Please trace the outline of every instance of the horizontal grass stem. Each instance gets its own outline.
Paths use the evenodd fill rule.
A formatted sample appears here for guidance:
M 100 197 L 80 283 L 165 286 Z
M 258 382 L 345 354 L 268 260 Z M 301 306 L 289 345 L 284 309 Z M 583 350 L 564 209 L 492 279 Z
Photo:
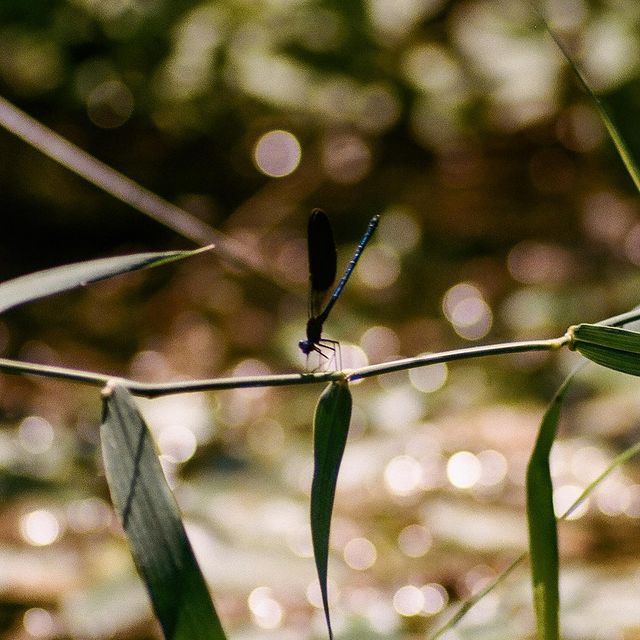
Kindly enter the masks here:
M 312 373 L 304 373 L 192 380 L 164 383 L 146 383 L 119 377 L 67 368 L 5 359 L 0 359 L 0 371 L 11 374 L 30 375 L 61 379 L 79 383 L 102 387 L 115 380 L 135 395 L 150 398 L 171 394 L 253 387 L 265 387 L 320 383 L 346 379 L 350 381 L 382 374 L 445 362 L 494 355 L 531 351 L 554 350 L 565 346 L 569 341 L 567 335 L 556 339 L 508 343 L 467 348 L 394 361 L 347 371 L 339 371 Z
M 559 338 L 543 340 L 537 340 L 470 347 L 462 349 L 430 354 L 383 363 L 360 368 L 348 373 L 347 380 L 352 381 L 364 378 L 408 369 L 460 360 L 512 353 L 519 353 L 533 351 L 547 351 L 560 349 L 570 343 L 570 337 L 566 335 Z
M 240 388 L 296 385 L 344 380 L 345 373 L 338 371 L 315 373 L 303 373 L 190 380 L 165 383 L 147 383 L 116 376 L 97 373 L 62 367 L 16 361 L 7 359 L 0 359 L 0 372 L 21 375 L 32 375 L 42 377 L 60 379 L 100 387 L 104 387 L 115 382 L 127 389 L 134 395 L 150 398 L 171 394 Z

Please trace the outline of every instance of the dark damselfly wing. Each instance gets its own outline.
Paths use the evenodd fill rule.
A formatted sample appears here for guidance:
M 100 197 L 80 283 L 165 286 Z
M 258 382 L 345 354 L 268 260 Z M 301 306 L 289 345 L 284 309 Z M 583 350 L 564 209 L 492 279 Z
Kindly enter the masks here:
M 307 241 L 308 239 L 308 251 L 310 286 L 309 303 L 309 318 L 317 317 L 321 312 L 328 293 L 335 281 L 337 268 L 337 254 L 332 229 L 327 215 L 320 209 L 314 209 L 309 219 Z

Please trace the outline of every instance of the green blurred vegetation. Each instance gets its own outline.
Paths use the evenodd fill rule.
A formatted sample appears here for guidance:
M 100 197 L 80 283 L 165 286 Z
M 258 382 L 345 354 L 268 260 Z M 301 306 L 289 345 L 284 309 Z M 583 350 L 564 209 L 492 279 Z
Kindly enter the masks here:
M 183 264 L 121 278 L 5 313 L 0 328 L 1 355 L 153 380 L 299 370 L 305 364 L 297 352 L 306 314 L 304 232 L 310 208 L 323 206 L 334 221 L 342 265 L 373 213 L 382 213 L 381 226 L 326 327 L 327 335 L 359 346 L 372 361 L 482 342 L 558 336 L 572 323 L 597 321 L 639 304 L 640 220 L 637 196 L 588 99 L 527 3 L 368 0 L 364 2 L 85 0 L 45 2 L 0 2 L 0 95 L 109 165 L 239 241 L 269 266 L 262 277 L 206 254 Z M 443 587 L 452 601 L 470 594 L 526 546 L 523 470 L 545 405 L 575 357 L 534 355 L 457 364 L 432 374 L 389 375 L 354 388 L 354 420 L 338 487 L 329 575 L 336 589 L 335 620 L 337 637 L 421 638 L 433 615 L 399 616 L 393 598 L 404 585 L 426 585 L 422 597 L 435 603 Z M 320 612 L 306 592 L 314 571 L 305 534 L 311 462 L 310 422 L 317 389 L 279 389 L 186 396 L 140 403 L 158 441 L 229 638 L 323 638 Z M 150 638 L 150 614 L 120 533 L 113 523 L 97 452 L 98 393 L 64 383 L 2 376 L 0 380 L 1 628 L 5 638 Z M 3 216 L 1 279 L 64 263 L 126 252 L 183 248 L 190 243 L 78 178 L 4 130 L 0 130 L 0 193 Z M 600 638 L 606 629 L 638 635 L 640 617 L 620 613 L 637 607 L 639 484 L 635 466 L 608 482 L 585 516 L 559 527 L 566 638 Z M 637 121 L 640 105 L 637 57 L 640 17 L 635 0 L 608 2 L 553 0 L 544 4 L 550 22 L 575 53 L 593 89 L 600 94 L 636 158 L 640 155 Z M 636 380 L 590 367 L 575 385 L 555 452 L 557 488 L 568 495 L 639 434 Z M 479 627 L 526 639 L 534 632 L 527 577 L 521 573 L 462 628 L 458 637 L 477 637 Z M 288 130 L 301 145 L 301 162 L 291 174 L 273 179 L 258 168 L 255 147 L 264 134 Z M 376 546 L 378 558 L 369 570 L 354 570 L 344 558 L 348 542 L 364 538 Z M 455 453 L 473 453 L 486 477 L 467 488 L 455 485 Z M 258 597 L 282 618 L 271 631 L 248 596 L 259 587 Z M 28 528 L 33 519 L 37 530 L 58 533 L 36 543 Z

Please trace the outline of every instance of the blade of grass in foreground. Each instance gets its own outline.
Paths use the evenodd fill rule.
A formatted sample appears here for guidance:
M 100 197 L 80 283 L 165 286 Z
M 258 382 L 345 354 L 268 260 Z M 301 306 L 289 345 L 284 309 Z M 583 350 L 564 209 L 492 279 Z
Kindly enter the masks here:
M 626 168 L 636 187 L 640 192 L 640 173 L 631 153 L 599 97 L 594 93 L 577 64 L 573 59 L 567 48 L 562 41 L 551 28 L 538 9 L 533 5 L 535 10 L 544 24 L 547 30 L 566 59 L 574 72 L 579 81 L 591 98 L 595 105 L 599 115 Z
M 33 273 L 0 283 L 0 313 L 17 306 L 38 299 L 80 287 L 84 285 L 128 272 L 156 266 L 189 257 L 209 248 L 209 247 L 189 251 L 178 251 L 134 254 L 75 263 Z
M 128 390 L 116 385 L 105 389 L 103 423 L 100 430 L 102 449 L 106 475 L 113 502 L 128 538 L 133 557 L 150 596 L 154 610 L 167 640 L 225 640 L 225 635 L 184 528 L 177 504 L 167 484 L 148 429 Z
M 506 577 L 526 559 L 527 554 L 523 553 L 519 556 L 489 584 L 483 589 L 466 600 L 462 604 L 452 616 L 430 636 L 428 640 L 437 640 L 447 631 L 457 625 L 468 612 L 468 611 L 506 579 Z M 616 456 L 616 457 L 583 491 L 563 514 L 556 519 L 560 521 L 567 519 L 614 470 L 625 463 L 633 457 L 640 454 L 640 443 L 636 443 Z
M 550 451 L 556 436 L 561 406 L 574 375 L 582 367 L 578 366 L 565 380 L 552 400 L 543 418 L 535 445 L 528 465 L 526 477 L 527 511 L 533 592 L 538 632 L 538 640 L 559 640 L 559 568 L 556 520 L 553 503 L 553 489 L 549 463 Z
M 351 413 L 352 401 L 348 384 L 344 382 L 335 382 L 330 384 L 320 397 L 314 417 L 314 471 L 311 492 L 311 528 L 315 560 L 328 630 L 330 639 L 333 638 L 329 609 L 327 583 L 329 538 L 332 512 L 339 469 L 346 443 Z
M 428 637 L 428 640 L 436 640 L 459 623 L 462 618 L 481 600 L 492 591 L 510 575 L 514 569 L 518 567 L 526 557 L 526 553 L 522 553 L 489 584 L 466 600 L 461 605 L 449 620 L 448 620 Z

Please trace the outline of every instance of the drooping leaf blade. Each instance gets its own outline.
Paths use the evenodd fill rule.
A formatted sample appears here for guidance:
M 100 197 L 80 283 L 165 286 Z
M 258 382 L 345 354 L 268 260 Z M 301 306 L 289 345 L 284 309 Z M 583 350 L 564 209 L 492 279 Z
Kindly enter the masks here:
M 104 396 L 104 414 L 100 432 L 105 471 L 113 503 L 124 528 L 135 563 L 149 593 L 154 610 L 167 640 L 225 640 L 225 635 L 183 525 L 177 504 L 168 486 L 147 426 L 141 416 L 130 393 L 123 387 L 116 385 L 106 389 Z
M 324 611 L 330 640 L 333 636 L 330 619 L 327 582 L 329 541 L 331 520 L 338 474 L 346 443 L 351 415 L 352 401 L 350 391 L 347 382 L 333 382 L 325 390 L 319 399 L 314 418 L 314 469 L 311 493 L 311 528 L 315 562 L 322 596 Z
M 12 308 L 31 301 L 73 289 L 128 272 L 152 267 L 189 257 L 210 247 L 189 251 L 179 251 L 144 253 L 100 259 L 70 264 L 33 273 L 0 283 L 0 313 Z
M 612 326 L 585 324 L 581 324 L 570 328 L 570 334 L 572 338 L 571 347 L 588 359 L 603 366 L 632 375 L 640 376 L 640 333 L 635 331 Z
M 557 431 L 562 404 L 573 377 L 581 367 L 579 366 L 567 377 L 553 398 L 543 417 L 536 442 L 528 464 L 526 478 L 527 514 L 534 603 L 538 633 L 538 640 L 559 640 L 559 567 L 557 533 L 557 525 L 553 502 L 553 488 L 550 470 L 549 456 Z

